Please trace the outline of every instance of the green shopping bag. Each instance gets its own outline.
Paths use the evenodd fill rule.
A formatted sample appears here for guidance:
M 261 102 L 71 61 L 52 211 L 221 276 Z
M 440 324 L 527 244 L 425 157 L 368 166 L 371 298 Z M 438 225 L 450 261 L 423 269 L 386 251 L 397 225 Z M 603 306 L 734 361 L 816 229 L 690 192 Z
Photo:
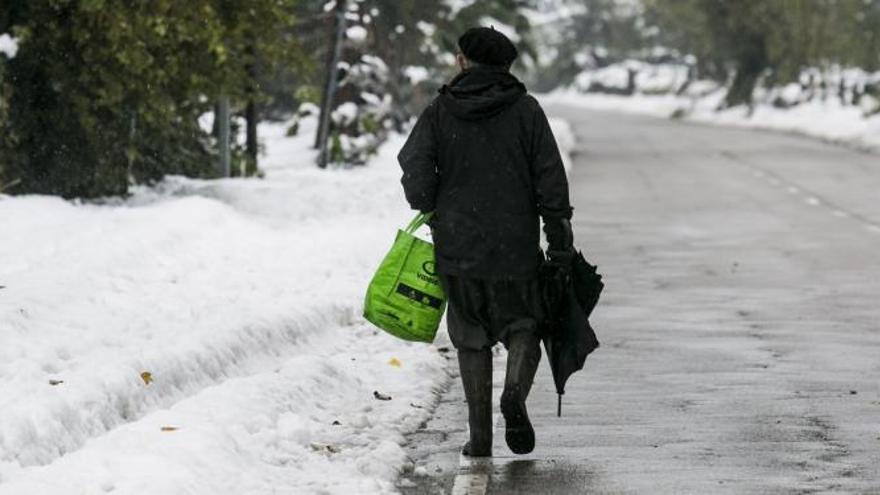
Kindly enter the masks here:
M 412 235 L 416 230 L 427 222 L 432 214 L 418 214 L 405 230 L 400 230 L 390 252 L 385 257 L 370 283 L 365 297 L 364 318 L 388 333 L 405 340 L 431 343 L 434 338 L 446 306 L 446 298 L 434 268 L 435 260 L 433 244 Z

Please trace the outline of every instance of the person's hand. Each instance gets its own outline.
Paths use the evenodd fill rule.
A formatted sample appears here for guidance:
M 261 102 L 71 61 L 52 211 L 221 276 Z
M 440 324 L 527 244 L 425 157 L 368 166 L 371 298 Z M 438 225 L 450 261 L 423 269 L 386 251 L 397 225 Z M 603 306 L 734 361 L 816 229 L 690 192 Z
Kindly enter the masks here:
M 575 249 L 571 246 L 566 249 L 559 250 L 549 249 L 547 251 L 547 265 L 556 268 L 568 274 L 572 270 L 573 261 L 576 255 Z
M 548 252 L 566 252 L 572 250 L 573 242 L 573 234 L 571 224 L 569 220 L 565 218 L 556 218 L 550 217 L 544 219 L 544 229 L 548 244 Z

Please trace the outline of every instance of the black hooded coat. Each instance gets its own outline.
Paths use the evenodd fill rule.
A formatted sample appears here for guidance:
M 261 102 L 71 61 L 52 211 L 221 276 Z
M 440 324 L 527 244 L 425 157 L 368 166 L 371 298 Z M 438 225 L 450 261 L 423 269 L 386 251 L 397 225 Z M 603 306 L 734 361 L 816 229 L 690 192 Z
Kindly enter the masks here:
M 526 93 L 524 85 L 506 70 L 480 67 L 463 71 L 448 84 L 442 87 L 439 95 L 422 113 L 398 157 L 403 173 L 402 182 L 407 200 L 413 209 L 435 213 L 431 221 L 438 273 L 466 278 L 493 279 L 532 279 L 536 277 L 541 260 L 539 215 L 545 219 L 571 217 L 567 180 L 560 154 L 546 117 L 536 100 Z

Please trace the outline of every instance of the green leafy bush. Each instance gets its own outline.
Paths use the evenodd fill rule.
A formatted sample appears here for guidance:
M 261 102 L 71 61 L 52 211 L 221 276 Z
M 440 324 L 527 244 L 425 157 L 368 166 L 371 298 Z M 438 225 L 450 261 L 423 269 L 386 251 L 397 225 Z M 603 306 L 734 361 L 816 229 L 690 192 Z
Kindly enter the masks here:
M 155 181 L 170 173 L 204 177 L 216 174 L 211 134 L 199 127 L 199 117 L 212 110 L 219 95 L 228 95 L 237 109 L 262 98 L 256 66 L 268 73 L 282 66 L 297 67 L 296 39 L 290 34 L 293 0 L 250 0 L 246 3 L 229 0 L 152 0 L 148 2 L 129 0 L 13 0 L 0 8 L 0 32 L 13 28 L 21 41 L 19 54 L 9 62 L 2 76 L 6 104 L 0 104 L 0 182 L 21 181 L 11 192 L 53 194 L 68 197 L 90 197 L 125 194 L 130 184 Z

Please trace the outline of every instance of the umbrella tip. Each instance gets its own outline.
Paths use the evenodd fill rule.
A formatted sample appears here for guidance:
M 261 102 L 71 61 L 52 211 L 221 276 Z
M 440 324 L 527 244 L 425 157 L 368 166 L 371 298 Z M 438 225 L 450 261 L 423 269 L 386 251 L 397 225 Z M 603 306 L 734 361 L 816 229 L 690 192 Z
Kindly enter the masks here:
M 562 394 L 558 394 L 557 416 L 557 417 L 561 417 L 562 398 Z

